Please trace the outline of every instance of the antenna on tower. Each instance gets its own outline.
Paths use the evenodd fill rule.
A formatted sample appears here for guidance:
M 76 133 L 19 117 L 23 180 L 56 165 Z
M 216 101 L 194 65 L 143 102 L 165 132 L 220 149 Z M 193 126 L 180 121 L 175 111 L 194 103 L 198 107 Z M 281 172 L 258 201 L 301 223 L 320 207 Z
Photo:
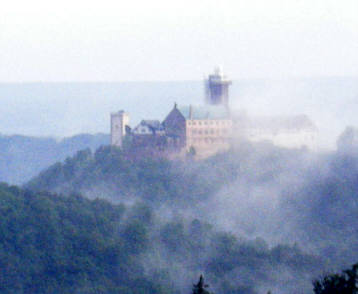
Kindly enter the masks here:
M 223 105 L 228 106 L 229 98 L 229 87 L 232 82 L 226 78 L 227 77 L 223 74 L 222 67 L 218 66 L 214 70 L 213 74 L 209 75 L 207 79 L 205 79 L 206 99 L 206 103 L 212 105 Z

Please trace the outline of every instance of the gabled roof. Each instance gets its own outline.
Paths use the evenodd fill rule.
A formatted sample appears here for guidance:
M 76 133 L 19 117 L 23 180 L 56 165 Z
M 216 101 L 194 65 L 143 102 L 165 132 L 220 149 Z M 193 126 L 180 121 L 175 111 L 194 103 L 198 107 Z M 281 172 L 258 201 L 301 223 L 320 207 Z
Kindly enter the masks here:
M 192 119 L 197 120 L 203 120 L 207 119 L 209 120 L 226 119 L 230 119 L 230 113 L 228 109 L 228 108 L 223 105 L 215 105 L 195 106 L 190 105 L 188 106 L 184 106 L 178 107 L 178 109 L 182 115 L 183 115 L 186 120 Z

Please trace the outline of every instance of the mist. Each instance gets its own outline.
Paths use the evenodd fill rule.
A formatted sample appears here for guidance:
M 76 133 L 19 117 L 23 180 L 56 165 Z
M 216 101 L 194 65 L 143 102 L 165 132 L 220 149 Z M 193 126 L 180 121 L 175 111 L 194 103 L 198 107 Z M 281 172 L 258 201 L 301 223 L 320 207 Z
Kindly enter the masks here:
M 3 106 L 0 110 L 2 121 L 0 132 L 7 135 L 17 134 L 33 136 L 49 136 L 59 138 L 71 136 L 81 133 L 109 133 L 109 114 L 122 109 L 130 113 L 130 123 L 133 127 L 143 119 L 158 119 L 162 121 L 176 102 L 180 105 L 201 105 L 204 101 L 204 86 L 202 81 L 184 81 L 182 82 L 129 82 L 107 83 L 46 83 L 0 84 L 0 97 Z M 308 78 L 276 80 L 262 79 L 245 79 L 234 81 L 231 90 L 230 99 L 231 107 L 250 116 L 280 116 L 307 115 L 318 128 L 317 146 L 321 149 L 335 150 L 335 139 L 342 133 L 346 126 L 358 124 L 357 113 L 358 85 L 357 78 L 331 78 Z
M 342 146 L 337 152 L 327 153 L 315 153 L 304 150 L 290 150 L 276 147 L 267 142 L 255 144 L 240 142 L 227 155 L 219 155 L 191 171 L 185 166 L 185 172 L 193 175 L 201 172 L 201 181 L 222 181 L 222 188 L 206 197 L 190 200 L 183 195 L 184 199 L 174 204 L 154 205 L 156 211 L 160 217 L 160 223 L 183 223 L 190 228 L 190 222 L 197 219 L 205 223 L 213 225 L 213 230 L 217 232 L 228 232 L 238 238 L 240 246 L 252 246 L 256 248 L 272 248 L 285 244 L 295 247 L 317 258 L 317 263 L 300 273 L 295 272 L 291 266 L 276 266 L 266 269 L 267 278 L 253 278 L 247 267 L 239 267 L 226 273 L 225 279 L 249 285 L 250 278 L 254 279 L 255 290 L 262 294 L 270 288 L 274 293 L 310 293 L 312 279 L 316 276 L 348 267 L 358 259 L 357 221 L 356 216 L 358 204 L 357 199 L 358 158 L 355 152 L 342 152 Z M 168 269 L 174 281 L 178 280 L 179 287 L 186 291 L 185 285 L 190 284 L 192 277 L 200 273 L 189 270 L 196 257 L 183 260 L 179 257 L 167 256 L 160 240 L 155 251 L 144 257 L 144 263 L 152 270 L 159 264 Z M 220 178 L 222 168 L 231 171 L 234 176 L 229 180 L 224 177 Z M 201 258 L 209 260 L 213 258 L 207 244 L 206 251 Z M 221 289 L 209 271 L 208 278 L 214 279 L 214 287 Z M 292 262 L 297 265 L 301 262 L 297 259 Z M 178 268 L 171 269 L 173 261 Z M 260 275 L 261 269 L 257 269 L 255 274 Z M 343 145 L 351 150 L 353 146 Z M 204 265 L 202 272 L 208 272 Z M 200 236 L 191 235 L 195 238 Z
M 148 244 L 136 257 L 143 267 L 145 277 L 173 287 L 180 292 L 188 292 L 195 278 L 204 272 L 215 293 L 235 288 L 240 293 L 261 293 L 270 289 L 275 293 L 295 293 L 299 287 L 301 293 L 311 293 L 311 280 L 327 271 L 345 268 L 356 261 L 358 252 L 356 182 L 358 176 L 357 133 L 356 100 L 358 96 L 357 78 L 318 78 L 311 79 L 261 80 L 241 80 L 233 83 L 230 101 L 233 115 L 245 124 L 269 121 L 288 123 L 298 117 L 308 121 L 318 132 L 317 149 L 313 150 L 300 145 L 290 148 L 276 146 L 270 141 L 249 142 L 243 136 L 236 136 L 230 150 L 203 160 L 193 161 L 188 159 L 169 161 L 165 159 L 133 159 L 125 153 L 101 146 L 108 144 L 108 135 L 73 142 L 64 147 L 59 139 L 80 132 L 96 133 L 100 132 L 109 133 L 109 113 L 123 108 L 130 113 L 132 127 L 142 119 L 163 119 L 174 104 L 202 104 L 204 88 L 201 81 L 173 82 L 0 84 L 0 97 L 5 103 L 0 112 L 3 119 L 0 131 L 8 135 L 1 138 L 11 139 L 11 155 L 3 147 L 1 160 L 9 165 L 18 157 L 16 169 L 3 166 L 1 177 L 9 182 L 22 183 L 33 177 L 24 187 L 33 190 L 45 190 L 62 194 L 80 193 L 90 199 L 100 198 L 128 207 L 122 230 L 137 220 L 148 222 L 145 229 Z M 46 146 L 39 149 L 32 144 L 24 145 L 25 136 L 15 140 L 9 135 L 15 133 L 51 137 L 42 139 Z M 25 156 L 28 169 L 17 170 Z M 38 163 L 37 149 L 46 160 L 42 165 Z M 224 251 L 232 257 L 232 263 L 225 259 Z M 26 148 L 34 149 L 31 156 L 26 155 Z
M 226 291 L 225 283 L 237 289 L 238 293 L 264 293 L 270 289 L 275 293 L 311 293 L 311 281 L 324 273 L 342 269 L 357 261 L 358 248 L 357 198 L 358 158 L 356 153 L 358 130 L 352 127 L 346 129 L 337 140 L 337 151 L 313 152 L 306 148 L 284 148 L 275 146 L 270 142 L 260 142 L 236 141 L 230 150 L 201 161 L 183 160 L 170 161 L 145 158 L 133 160 L 120 150 L 112 150 L 107 147 L 101 147 L 94 153 L 84 150 L 62 164 L 54 165 L 24 186 L 33 190 L 46 190 L 65 194 L 78 192 L 92 199 L 101 198 L 117 203 L 125 204 L 129 208 L 126 218 L 129 225 L 138 220 L 146 222 L 148 246 L 138 255 L 147 278 L 171 285 L 181 292 L 188 292 L 195 278 L 203 272 L 215 292 Z M 225 255 L 230 256 L 230 261 L 225 261 Z
M 127 1 L 73 1 L 14 1 L 3 2 L 0 15 L 0 293 L 71 293 L 188 294 L 202 273 L 211 294 L 312 294 L 312 281 L 326 274 L 343 270 L 358 262 L 358 35 L 357 0 L 289 1 L 285 0 Z M 129 114 L 132 131 L 142 120 L 164 120 L 174 105 L 203 105 L 205 92 L 202 77 L 221 64 L 229 79 L 233 80 L 229 95 L 230 122 L 217 125 L 216 138 L 192 138 L 194 142 L 220 142 L 230 138 L 229 148 L 204 159 L 194 147 L 180 157 L 166 155 L 169 140 L 155 150 L 134 144 L 131 135 L 120 141 L 121 147 L 110 145 L 110 128 L 120 130 L 118 125 L 110 125 L 111 113 L 123 110 Z M 219 99 L 226 106 L 226 94 Z

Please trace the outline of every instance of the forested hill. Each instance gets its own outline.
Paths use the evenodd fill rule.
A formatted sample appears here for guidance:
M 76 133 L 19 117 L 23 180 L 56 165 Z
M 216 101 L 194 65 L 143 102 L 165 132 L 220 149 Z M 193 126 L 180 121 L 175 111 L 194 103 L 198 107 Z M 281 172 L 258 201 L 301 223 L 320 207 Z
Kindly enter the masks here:
M 323 273 L 326 262 L 331 270 L 345 268 L 358 261 L 358 180 L 358 153 L 342 152 L 327 154 L 313 154 L 306 150 L 292 150 L 277 148 L 268 143 L 253 144 L 242 143 L 226 153 L 220 154 L 203 161 L 171 161 L 153 158 L 132 158 L 120 149 L 108 147 L 99 148 L 94 153 L 89 150 L 80 151 L 73 157 L 51 166 L 25 186 L 34 191 L 47 190 L 58 193 L 80 193 L 90 198 L 105 198 L 114 203 L 125 203 L 129 205 L 141 201 L 155 211 L 159 221 L 171 223 L 165 234 L 169 240 L 158 242 L 155 251 L 146 259 L 145 266 L 149 268 L 158 263 L 171 272 L 181 285 L 193 283 L 188 276 L 197 274 L 196 270 L 203 269 L 210 273 L 215 285 L 221 289 L 221 293 L 230 293 L 221 287 L 219 281 L 225 280 L 230 286 L 233 278 L 241 285 L 252 285 L 253 289 L 264 287 L 277 287 L 275 293 L 294 293 L 298 284 L 304 293 L 310 293 L 312 277 L 318 272 Z M 186 231 L 187 225 L 196 219 L 214 225 L 213 231 L 233 233 L 223 242 L 228 246 L 217 251 L 212 246 L 212 239 L 198 235 L 206 242 L 199 252 L 192 248 L 184 254 L 181 250 L 190 244 L 191 232 Z M 264 246 L 255 245 L 267 252 L 271 252 L 269 248 L 290 248 L 286 253 L 281 253 L 273 259 L 262 261 L 255 250 L 253 254 L 237 249 L 238 240 L 264 240 Z M 325 261 L 313 267 L 290 252 L 291 246 L 279 244 L 297 244 L 296 250 L 312 254 Z M 283 269 L 277 261 L 287 254 L 293 258 Z M 268 283 L 266 275 L 262 273 L 261 265 L 268 266 L 265 270 L 272 279 L 284 279 L 277 283 Z M 170 252 L 161 250 L 170 243 Z M 247 250 L 253 250 L 251 244 Z M 306 269 L 299 271 L 297 267 Z M 282 271 L 283 276 L 276 271 Z
M 229 158 L 218 156 L 217 162 L 221 162 L 221 166 L 216 163 L 215 157 L 210 161 L 197 162 L 191 161 L 172 161 L 162 158 L 145 157 L 135 158 L 130 154 L 115 147 L 105 146 L 98 149 L 94 153 L 89 149 L 79 151 L 75 156 L 68 158 L 62 163 L 56 163 L 41 173 L 27 184 L 26 187 L 33 190 L 43 190 L 64 193 L 79 192 L 91 198 L 96 197 L 106 198 L 112 201 L 146 201 L 154 203 L 160 203 L 173 201 L 187 203 L 191 200 L 197 201 L 206 199 L 219 190 L 224 184 L 235 180 L 238 166 L 234 162 L 230 163 Z M 232 166 L 231 170 L 228 165 Z
M 205 160 L 196 161 L 189 158 L 178 160 L 170 160 L 163 158 L 147 156 L 132 156 L 131 150 L 124 151 L 117 147 L 103 146 L 93 152 L 89 149 L 82 150 L 62 162 L 58 162 L 45 170 L 26 184 L 26 188 L 39 191 L 43 190 L 59 193 L 81 193 L 90 198 L 105 198 L 115 202 L 128 201 L 132 202 L 138 200 L 158 204 L 174 202 L 181 205 L 185 208 L 188 203 L 198 203 L 212 198 L 220 191 L 233 185 L 239 180 L 244 180 L 250 185 L 258 185 L 270 183 L 277 177 L 285 173 L 289 173 L 292 167 L 299 169 L 306 169 L 312 156 L 307 150 L 299 149 L 284 149 L 276 147 L 269 143 L 261 143 L 255 144 L 244 142 L 227 152 L 215 155 Z
M 13 184 L 23 184 L 35 176 L 42 170 L 50 165 L 63 160 L 68 156 L 72 156 L 78 151 L 87 148 L 95 150 L 102 145 L 107 145 L 109 142 L 109 135 L 103 134 L 98 134 L 94 135 L 84 134 L 78 135 L 60 140 L 48 137 L 32 137 L 16 135 L 6 136 L 0 134 L 0 182 L 5 182 Z
M 104 200 L 89 200 L 78 195 L 62 196 L 45 192 L 32 192 L 1 184 L 0 189 L 0 212 L 1 216 L 0 237 L 0 293 L 22 293 L 32 294 L 65 293 L 121 293 L 125 294 L 160 293 L 190 293 L 191 286 L 202 272 L 206 276 L 214 293 L 262 293 L 264 289 L 299 289 L 311 293 L 310 280 L 318 274 L 323 262 L 318 258 L 304 253 L 295 246 L 281 245 L 270 248 L 265 241 L 259 239 L 251 241 L 239 239 L 233 234 L 217 230 L 210 225 L 197 219 L 164 219 L 162 215 L 150 206 L 138 203 L 130 206 L 111 204 Z

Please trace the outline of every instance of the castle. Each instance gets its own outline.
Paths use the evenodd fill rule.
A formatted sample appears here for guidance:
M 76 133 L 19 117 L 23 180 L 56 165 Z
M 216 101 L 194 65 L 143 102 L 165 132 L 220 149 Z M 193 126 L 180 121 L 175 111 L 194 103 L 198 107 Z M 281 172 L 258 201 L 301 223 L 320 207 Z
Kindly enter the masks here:
M 162 122 L 158 120 L 143 120 L 132 129 L 129 125 L 129 115 L 122 110 L 111 114 L 111 145 L 122 147 L 128 142 L 132 149 L 143 151 L 144 150 L 170 156 L 182 156 L 189 153 L 202 158 L 229 149 L 233 141 L 242 139 L 253 141 L 269 140 L 284 147 L 296 147 L 305 146 L 312 147 L 314 143 L 316 130 L 313 124 L 306 116 L 263 118 L 253 120 L 231 113 L 229 105 L 229 87 L 231 83 L 218 67 L 205 81 L 206 96 L 204 105 L 198 106 L 179 106 L 175 103 L 173 108 Z

